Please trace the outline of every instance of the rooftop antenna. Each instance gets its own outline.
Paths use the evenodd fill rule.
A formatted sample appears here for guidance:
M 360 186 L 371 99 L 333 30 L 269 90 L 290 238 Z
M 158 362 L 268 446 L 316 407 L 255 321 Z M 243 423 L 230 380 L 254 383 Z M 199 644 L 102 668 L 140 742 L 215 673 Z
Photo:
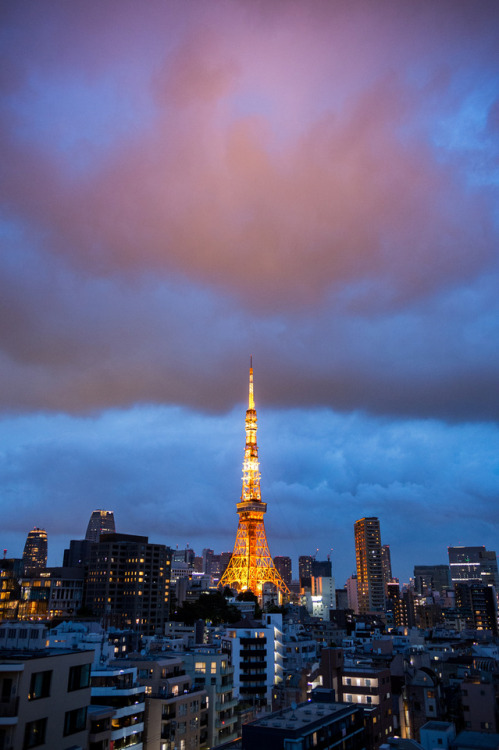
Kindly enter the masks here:
M 4 561 L 6 559 L 7 549 L 4 549 L 3 552 L 3 557 Z

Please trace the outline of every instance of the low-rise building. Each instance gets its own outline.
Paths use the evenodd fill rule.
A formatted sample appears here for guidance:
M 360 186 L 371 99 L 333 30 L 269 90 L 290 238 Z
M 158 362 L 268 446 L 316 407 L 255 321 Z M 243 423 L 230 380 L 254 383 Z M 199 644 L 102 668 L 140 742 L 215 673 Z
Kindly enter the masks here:
M 242 729 L 242 750 L 289 750 L 304 750 L 312 747 L 317 750 L 324 750 L 334 747 L 340 747 L 344 750 L 360 750 L 365 747 L 365 739 L 362 712 L 359 707 L 336 703 L 306 702 L 279 712 L 270 714 L 262 718 L 244 725 Z

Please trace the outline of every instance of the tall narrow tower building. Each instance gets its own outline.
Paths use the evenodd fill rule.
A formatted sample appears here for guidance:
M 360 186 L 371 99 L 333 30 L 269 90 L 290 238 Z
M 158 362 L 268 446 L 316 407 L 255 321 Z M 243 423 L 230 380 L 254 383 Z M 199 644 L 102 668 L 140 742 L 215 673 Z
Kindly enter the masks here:
M 246 413 L 246 441 L 243 465 L 242 492 L 240 501 L 237 505 L 239 521 L 234 549 L 229 563 L 219 583 L 220 587 L 227 586 L 241 591 L 250 590 L 260 598 L 262 594 L 262 588 L 265 583 L 272 583 L 284 594 L 289 595 L 289 590 L 275 566 L 268 547 L 263 519 L 267 506 L 261 499 L 260 478 L 256 433 L 257 429 L 257 418 L 254 399 L 253 384 L 253 370 L 251 362 L 249 374 L 249 401 Z
M 381 612 L 385 611 L 385 592 L 379 519 L 375 517 L 368 517 L 356 521 L 354 525 L 358 592 L 358 607 L 361 614 Z

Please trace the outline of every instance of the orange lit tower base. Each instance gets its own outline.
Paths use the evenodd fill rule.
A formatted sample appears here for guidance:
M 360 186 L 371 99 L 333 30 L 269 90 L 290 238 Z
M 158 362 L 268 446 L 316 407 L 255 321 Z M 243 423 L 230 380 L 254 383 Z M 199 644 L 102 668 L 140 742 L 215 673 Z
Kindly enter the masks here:
M 268 546 L 263 519 L 267 506 L 261 499 L 259 463 L 256 437 L 257 427 L 257 419 L 253 393 L 253 370 L 251 362 L 249 380 L 249 403 L 246 415 L 246 443 L 243 467 L 243 480 L 241 500 L 237 505 L 239 521 L 234 549 L 228 566 L 219 583 L 220 587 L 228 586 L 239 591 L 250 590 L 261 599 L 263 584 L 273 583 L 282 594 L 289 595 L 290 591 L 275 567 Z

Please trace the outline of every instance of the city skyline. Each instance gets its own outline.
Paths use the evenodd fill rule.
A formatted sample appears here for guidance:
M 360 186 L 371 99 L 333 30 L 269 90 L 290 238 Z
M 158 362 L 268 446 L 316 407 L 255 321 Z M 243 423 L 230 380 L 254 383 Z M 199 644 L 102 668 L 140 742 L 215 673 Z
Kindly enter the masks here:
M 262 500 L 268 504 L 265 525 L 272 556 L 330 555 L 338 587 L 355 571 L 353 524 L 362 517 L 379 517 L 382 543 L 390 545 L 393 575 L 407 581 L 414 565 L 446 563 L 447 547 L 461 544 L 496 549 L 499 487 L 498 220 L 499 89 L 498 6 L 461 2 L 353 3 L 343 6 L 318 0 L 273 4 L 217 1 L 201 5 L 151 1 L 146 12 L 133 3 L 28 4 L 21 0 L 2 9 L 2 74 L 0 78 L 1 230 L 0 285 L 0 475 L 2 479 L 2 548 L 20 558 L 29 528 L 47 529 L 49 565 L 57 565 L 70 538 L 83 538 L 90 514 L 96 507 L 114 510 L 118 531 L 148 535 L 153 543 L 231 551 L 237 522 L 235 505 L 240 492 L 247 363 L 253 354 L 257 386 Z

